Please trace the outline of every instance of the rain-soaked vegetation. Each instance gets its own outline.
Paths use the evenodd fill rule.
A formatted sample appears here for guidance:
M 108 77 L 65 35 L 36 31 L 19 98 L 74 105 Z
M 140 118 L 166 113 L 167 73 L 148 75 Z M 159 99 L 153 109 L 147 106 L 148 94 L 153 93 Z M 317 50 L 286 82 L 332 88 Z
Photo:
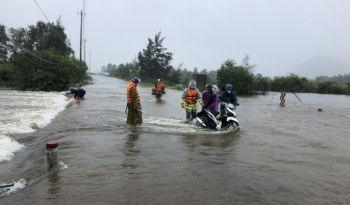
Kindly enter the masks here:
M 144 83 L 152 84 L 159 78 L 163 79 L 168 88 L 182 90 L 192 78 L 192 74 L 203 74 L 207 75 L 206 84 L 216 84 L 220 89 L 227 83 L 233 84 L 236 93 L 240 95 L 253 94 L 258 92 L 263 94 L 268 91 L 287 92 L 295 92 L 329 94 L 343 94 L 350 95 L 350 74 L 340 75 L 331 77 L 325 76 L 317 77 L 313 80 L 293 74 L 286 76 L 265 77 L 261 74 L 254 74 L 254 66 L 249 63 L 250 59 L 247 54 L 239 65 L 234 59 L 228 59 L 220 66 L 215 70 L 208 71 L 206 68 L 200 71 L 195 67 L 192 72 L 186 68 L 182 68 L 182 63 L 177 67 L 172 66 L 173 53 L 167 51 L 168 49 L 163 47 L 162 43 L 165 38 L 161 38 L 161 31 L 155 35 L 154 41 L 148 37 L 148 42 L 146 48 L 139 52 L 138 57 L 128 63 L 116 65 L 110 63 L 106 66 L 102 66 L 101 73 L 107 73 L 111 76 L 128 80 L 132 76 L 137 76 L 141 78 Z M 30 90 L 59 91 L 66 90 L 69 86 L 88 78 L 86 61 L 80 62 L 74 55 L 74 51 L 71 49 L 69 40 L 59 19 L 56 24 L 39 22 L 35 26 L 31 24 L 28 28 L 10 29 L 7 35 L 5 25 L 0 25 L 0 87 L 15 87 L 21 90 Z

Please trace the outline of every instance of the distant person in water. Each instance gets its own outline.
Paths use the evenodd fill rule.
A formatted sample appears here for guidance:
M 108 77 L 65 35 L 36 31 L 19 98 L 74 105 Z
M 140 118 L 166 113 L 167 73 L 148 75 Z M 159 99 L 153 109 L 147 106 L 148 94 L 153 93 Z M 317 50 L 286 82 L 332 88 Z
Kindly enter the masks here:
M 85 90 L 80 87 L 82 87 L 81 84 L 79 84 L 77 89 L 73 89 L 72 88 L 71 93 L 74 94 L 74 98 L 83 98 L 86 92 Z

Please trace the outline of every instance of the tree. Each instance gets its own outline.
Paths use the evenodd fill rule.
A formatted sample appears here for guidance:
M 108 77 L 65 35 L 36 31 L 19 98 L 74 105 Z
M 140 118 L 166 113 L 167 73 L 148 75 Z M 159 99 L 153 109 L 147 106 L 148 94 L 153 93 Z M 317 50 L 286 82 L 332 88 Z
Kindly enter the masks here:
M 217 72 L 216 70 L 214 71 L 210 71 L 208 74 L 207 78 L 207 82 L 213 84 L 217 84 Z
M 14 81 L 13 83 L 14 77 L 14 73 L 13 71 L 14 69 L 12 64 L 4 63 L 0 63 L 0 86 L 11 87 L 15 86 L 14 85 Z
M 249 60 L 250 62 L 250 58 L 249 55 L 246 54 L 242 62 L 242 66 L 248 71 L 252 73 L 256 70 L 254 68 L 257 66 L 255 65 L 250 65 Z
M 141 74 L 146 77 L 154 79 L 158 78 L 167 79 L 169 78 L 170 71 L 174 68 L 169 64 L 172 60 L 172 56 L 173 54 L 169 52 L 166 52 L 167 48 L 164 48 L 162 44 L 164 39 L 166 38 L 160 38 L 161 32 L 157 33 L 155 37 L 154 41 L 149 38 L 148 40 L 148 44 L 146 49 L 142 49 L 144 50 L 138 54 L 139 65 L 141 69 Z
M 292 73 L 290 76 L 284 77 L 285 76 L 280 77 L 276 77 L 271 81 L 270 85 L 270 89 L 274 91 L 291 92 L 313 92 L 315 91 L 315 87 L 304 77 L 301 78 L 296 75 Z
M 2 63 L 6 63 L 7 61 L 7 57 L 8 59 L 7 54 L 8 54 L 7 47 L 7 41 L 6 30 L 5 32 L 6 27 L 5 26 L 0 24 L 0 64 Z
M 132 70 L 133 68 L 133 72 L 137 72 L 139 69 L 139 63 L 135 55 L 134 59 L 132 59 L 131 63 L 133 66 Z
M 221 66 L 221 67 L 217 72 L 217 76 L 219 87 L 220 88 L 224 87 L 227 83 L 229 83 L 233 85 L 234 89 L 237 94 L 251 94 L 253 90 L 253 85 L 254 75 L 248 70 L 242 66 L 237 66 L 237 63 L 233 60 L 228 59 L 228 60 L 224 62 Z
M 53 23 L 45 23 L 41 21 L 37 22 L 36 26 L 32 25 L 28 25 L 28 29 L 21 28 L 17 29 L 10 28 L 10 33 L 11 39 L 16 43 L 11 47 L 12 54 L 15 54 L 18 49 L 26 49 L 31 52 L 36 51 L 49 50 L 47 49 L 55 48 L 60 54 L 65 55 L 74 55 L 74 52 L 70 46 L 70 42 L 66 35 L 64 31 L 64 27 L 62 26 L 60 18 L 56 21 L 56 25 Z
M 87 64 L 83 62 L 82 71 L 76 66 L 80 63 L 70 54 L 74 54 L 63 28 L 59 18 L 56 25 L 53 23 L 44 23 L 40 21 L 34 26 L 30 25 L 27 29 L 23 28 L 16 29 L 12 28 L 9 29 L 9 36 L 5 38 L 7 51 L 6 56 L 10 56 L 7 60 L 7 65 L 1 67 L 1 72 L 3 76 L 0 81 L 5 81 L 13 86 L 23 90 L 61 91 L 66 89 L 73 83 L 77 82 L 80 72 L 84 74 L 83 78 L 86 78 Z M 0 25 L 0 30 L 4 30 L 6 28 Z M 0 48 L 0 59 L 1 57 L 1 46 Z M 4 31 L 0 33 L 4 36 Z M 1 41 L 1 45 L 3 45 L 4 41 Z
M 31 90 L 54 91 L 60 91 L 68 89 L 68 86 L 78 81 L 78 77 L 80 74 L 80 70 L 78 64 L 78 60 L 72 57 L 65 55 L 61 55 L 60 52 L 53 48 L 52 49 L 40 51 L 34 51 L 33 53 L 36 57 L 32 56 L 25 52 L 20 52 L 15 59 L 14 63 L 15 82 L 19 89 L 24 90 Z M 85 65 L 82 72 L 86 74 L 87 67 Z M 46 61 L 42 61 L 42 59 L 46 59 Z
M 191 71 L 189 71 L 185 68 L 182 73 L 181 77 L 182 81 L 182 84 L 186 86 L 187 84 L 188 86 L 189 82 L 192 78 L 193 72 Z
M 102 66 L 101 69 L 101 73 L 103 73 L 107 71 L 107 70 L 106 66 Z
M 181 69 L 179 68 L 175 70 L 174 68 L 172 71 L 171 70 L 169 81 L 171 85 L 175 85 L 180 83 L 181 77 Z
M 255 75 L 254 83 L 255 87 L 254 87 L 256 91 L 261 91 L 265 94 L 269 89 L 269 85 L 270 79 L 267 77 L 263 77 L 261 73 L 260 75 L 259 73 Z

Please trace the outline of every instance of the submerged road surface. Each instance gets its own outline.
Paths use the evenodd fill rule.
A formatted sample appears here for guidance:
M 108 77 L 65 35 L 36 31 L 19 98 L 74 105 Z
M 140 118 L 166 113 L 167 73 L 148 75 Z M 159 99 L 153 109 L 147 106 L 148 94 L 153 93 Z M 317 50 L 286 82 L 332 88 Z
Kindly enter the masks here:
M 285 107 L 279 107 L 279 93 L 266 96 L 250 97 L 238 96 L 240 106 L 235 110 L 242 129 L 235 132 L 219 132 L 203 130 L 193 125 L 183 123 L 185 112 L 178 103 L 182 92 L 166 89 L 167 94 L 159 102 L 150 93 L 152 88 L 139 86 L 144 122 L 142 126 L 133 128 L 126 126 L 126 90 L 128 82 L 108 77 L 95 75 L 93 79 L 95 84 L 84 86 L 86 93 L 85 98 L 79 101 L 75 100 L 46 127 L 33 133 L 17 135 L 12 137 L 25 144 L 27 148 L 17 153 L 11 162 L 0 164 L 2 171 L 7 176 L 0 176 L 1 181 L 25 179 L 28 185 L 16 193 L 0 197 L 0 204 L 130 204 L 300 204 L 350 204 L 350 162 L 349 139 L 350 109 L 343 105 L 348 105 L 349 98 L 344 97 L 309 94 L 298 94 L 303 104 L 294 96 L 287 94 Z M 58 173 L 48 177 L 45 173 L 45 145 L 46 141 L 57 141 L 59 146 L 58 155 L 61 169 Z M 325 112 L 316 112 L 320 105 Z M 327 102 L 328 98 L 337 99 Z

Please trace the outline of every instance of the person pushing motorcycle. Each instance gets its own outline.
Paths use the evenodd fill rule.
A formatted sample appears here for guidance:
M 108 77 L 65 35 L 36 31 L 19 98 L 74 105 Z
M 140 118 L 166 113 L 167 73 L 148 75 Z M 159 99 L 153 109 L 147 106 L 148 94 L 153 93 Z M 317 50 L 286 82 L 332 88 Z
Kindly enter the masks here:
M 192 80 L 191 80 L 187 89 L 185 89 L 180 100 L 181 107 L 186 109 L 186 123 L 195 118 L 196 118 L 197 104 L 198 101 L 200 105 L 203 106 L 203 104 L 202 97 L 200 92 L 197 88 L 196 85 L 196 81 Z
M 217 94 L 213 91 L 213 86 L 210 84 L 208 84 L 206 88 L 208 89 L 202 93 L 203 107 L 206 109 L 217 111 L 218 109 L 218 98 Z
M 233 86 L 231 84 L 227 84 L 226 83 L 224 92 L 219 96 L 220 112 L 221 117 L 226 114 L 224 109 L 225 103 L 231 103 L 236 107 L 238 105 L 237 100 L 236 94 L 233 90 Z

